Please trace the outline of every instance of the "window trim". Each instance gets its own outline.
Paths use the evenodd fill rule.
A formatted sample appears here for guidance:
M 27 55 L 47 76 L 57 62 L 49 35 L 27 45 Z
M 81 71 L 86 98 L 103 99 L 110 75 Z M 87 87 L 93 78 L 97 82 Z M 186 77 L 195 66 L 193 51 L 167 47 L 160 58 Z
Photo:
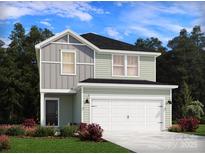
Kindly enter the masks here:
M 76 61 L 76 51 L 74 50 L 65 49 L 61 49 L 61 57 L 60 61 L 61 69 L 61 75 L 76 75 L 76 64 L 77 66 Z M 74 53 L 74 73 L 70 74 L 72 73 L 63 73 L 63 64 L 66 64 L 64 63 L 63 62 L 63 53 Z M 69 64 L 68 62 L 67 64 Z
M 125 64 L 126 66 L 125 61 L 125 55 L 123 54 L 112 54 L 112 76 L 115 77 L 124 77 L 126 75 Z M 124 60 L 124 75 L 115 75 L 113 74 L 114 72 L 114 68 L 113 70 L 114 66 L 114 57 L 115 55 L 119 56 L 123 56 Z M 121 67 L 122 67 L 122 66 L 121 65 Z
M 140 77 L 140 56 L 139 55 L 127 54 L 112 54 L 112 73 L 112 77 Z M 123 55 L 124 57 L 124 75 L 114 75 L 113 73 L 114 73 L 113 69 L 114 65 L 114 56 L 116 55 Z M 138 58 L 138 62 L 137 66 L 138 70 L 137 69 L 138 73 L 137 76 L 133 76 L 127 75 L 128 62 L 127 59 L 128 61 L 127 57 L 130 56 L 134 56 Z

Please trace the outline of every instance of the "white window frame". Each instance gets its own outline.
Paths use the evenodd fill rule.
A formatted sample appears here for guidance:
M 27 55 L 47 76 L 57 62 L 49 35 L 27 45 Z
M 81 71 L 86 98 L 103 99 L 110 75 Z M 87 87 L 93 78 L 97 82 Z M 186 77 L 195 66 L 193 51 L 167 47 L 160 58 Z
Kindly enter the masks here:
M 61 75 L 76 75 L 76 51 L 74 50 L 65 49 L 61 49 L 61 62 L 60 60 L 61 68 Z M 74 63 L 75 61 L 74 68 L 74 73 L 63 73 L 63 64 L 65 64 L 67 63 L 64 63 L 63 62 L 63 53 L 74 53 Z M 68 64 L 69 64 L 68 62 L 67 65 Z
M 125 54 L 112 54 L 112 77 L 140 77 L 140 56 L 139 55 Z M 128 66 L 127 59 L 128 61 L 127 57 L 129 56 L 133 56 L 138 57 L 138 65 L 137 63 L 138 67 L 137 65 L 138 71 L 137 69 L 138 73 L 137 76 L 133 76 L 127 75 L 127 68 Z M 114 70 L 113 72 L 114 62 L 114 56 L 117 55 L 124 56 L 124 75 L 115 75 L 113 74 Z
M 140 60 L 140 56 L 136 55 L 126 55 L 126 76 L 129 77 L 139 77 L 139 73 L 140 71 L 139 72 L 140 68 L 140 64 L 139 66 Z M 130 56 L 137 57 L 138 62 L 137 63 L 137 76 L 135 76 L 127 75 L 128 61 L 127 57 Z
M 126 65 L 125 62 L 125 55 L 123 54 L 112 54 L 112 76 L 117 77 L 124 77 L 126 73 L 125 66 Z M 115 75 L 113 74 L 114 70 L 113 68 L 114 66 L 114 57 L 115 55 L 119 56 L 123 56 L 124 58 L 124 75 Z

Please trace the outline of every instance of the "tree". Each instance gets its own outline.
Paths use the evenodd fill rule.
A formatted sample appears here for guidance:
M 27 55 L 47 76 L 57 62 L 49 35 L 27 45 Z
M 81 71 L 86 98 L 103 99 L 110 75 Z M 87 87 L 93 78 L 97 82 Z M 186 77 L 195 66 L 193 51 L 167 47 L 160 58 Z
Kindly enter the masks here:
M 137 39 L 136 43 L 135 41 L 135 46 L 140 49 L 150 49 L 155 51 L 158 52 L 164 53 L 166 50 L 166 48 L 162 46 L 162 42 L 157 38 L 152 37 L 150 38 L 145 39 L 145 40 L 141 38 Z
M 186 116 L 193 117 L 200 119 L 201 119 L 204 114 L 203 108 L 204 106 L 201 102 L 197 100 L 198 101 L 194 101 L 190 102 L 191 103 L 187 105 L 186 108 Z
M 182 115 L 185 116 L 187 115 L 187 106 L 190 105 L 193 100 L 191 95 L 191 91 L 190 91 L 189 87 L 185 81 L 184 80 L 183 85 L 181 93 L 181 96 L 183 101 L 182 102 Z
M 205 91 L 205 78 L 204 80 L 205 72 L 205 52 L 201 49 L 205 44 L 205 35 L 201 31 L 199 26 L 195 26 L 190 34 L 184 29 L 181 30 L 178 36 L 174 37 L 173 39 L 169 41 L 168 46 L 171 49 L 167 52 L 166 52 L 157 58 L 157 81 L 171 84 L 175 84 L 180 85 L 178 89 L 173 90 L 173 115 L 174 119 L 180 118 L 183 108 L 185 102 L 184 102 L 183 98 L 182 93 L 184 89 L 183 82 L 186 82 L 189 86 L 192 96 L 193 100 L 198 100 L 205 104 L 205 95 L 203 91 Z
M 5 44 L 1 39 L 0 42 L 0 47 L 4 46 Z
M 39 105 L 39 77 L 36 59 L 35 48 L 35 44 L 40 42 L 53 35 L 53 33 L 47 29 L 41 29 L 35 26 L 32 26 L 28 34 L 26 36 L 24 27 L 20 23 L 16 23 L 12 31 L 10 36 L 11 42 L 9 46 L 6 50 L 1 49 L 0 52 L 0 110 L 0 121 L 3 122 L 15 121 L 17 122 L 22 120 L 25 118 L 31 117 L 37 119 L 38 115 Z

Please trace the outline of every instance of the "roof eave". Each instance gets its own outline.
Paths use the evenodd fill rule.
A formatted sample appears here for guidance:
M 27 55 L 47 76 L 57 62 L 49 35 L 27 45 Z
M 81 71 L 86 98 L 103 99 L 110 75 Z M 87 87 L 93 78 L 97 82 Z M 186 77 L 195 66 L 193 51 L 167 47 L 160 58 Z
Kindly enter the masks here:
M 78 83 L 78 86 L 87 87 L 105 87 L 120 88 L 118 87 L 125 88 L 132 88 L 147 89 L 174 89 L 178 88 L 178 85 L 162 85 L 146 84 L 124 84 L 108 83 Z
M 70 34 L 77 39 L 81 40 L 84 43 L 91 48 L 97 52 L 108 53 L 119 53 L 132 54 L 147 55 L 160 56 L 161 54 L 161 53 L 145 51 L 137 51 L 121 50 L 104 49 L 101 49 L 96 46 L 87 40 L 83 38 L 83 37 L 68 29 L 58 34 L 47 39 L 42 42 L 35 45 L 35 48 L 38 49 L 43 48 L 41 47 L 45 46 L 51 42 L 56 40 L 66 34 Z

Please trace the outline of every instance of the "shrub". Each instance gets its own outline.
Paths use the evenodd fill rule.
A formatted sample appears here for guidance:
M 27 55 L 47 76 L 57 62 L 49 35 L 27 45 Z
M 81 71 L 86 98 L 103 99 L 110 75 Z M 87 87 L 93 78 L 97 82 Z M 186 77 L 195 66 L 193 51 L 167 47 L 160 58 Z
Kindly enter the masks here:
M 24 127 L 26 137 L 27 136 L 34 136 L 37 128 L 35 127 Z
M 37 127 L 37 129 L 35 131 L 34 136 L 37 137 L 41 137 L 54 136 L 54 132 L 55 134 L 54 129 L 53 127 Z
M 0 135 L 5 135 L 8 129 L 15 126 L 10 125 L 7 125 L 3 124 L 5 125 L 0 125 Z
M 80 131 L 86 129 L 87 129 L 88 126 L 87 123 L 80 123 L 79 129 Z
M 26 127 L 33 127 L 37 124 L 36 123 L 34 119 L 25 119 L 23 123 L 23 126 Z
M 77 132 L 78 127 L 76 125 L 72 125 L 70 126 L 66 126 L 60 129 L 60 132 L 61 136 L 65 137 L 69 137 L 74 136 L 74 133 Z
M 201 102 L 197 100 L 198 101 L 193 101 L 189 103 L 186 107 L 186 116 L 193 117 L 200 119 L 201 119 L 204 114 L 203 110 L 204 106 Z
M 0 138 L 0 150 L 7 149 L 11 148 L 10 147 L 10 144 L 8 136 L 4 135 L 1 135 Z
M 192 132 L 196 130 L 198 128 L 199 124 L 199 120 L 195 118 L 189 117 L 190 118 L 183 117 L 185 118 L 180 119 L 178 123 L 180 126 L 182 130 L 183 131 L 187 131 Z
M 174 125 L 173 125 L 167 129 L 169 130 L 167 131 L 174 132 L 181 132 L 182 130 L 180 125 L 176 124 Z
M 86 140 L 99 141 L 101 140 L 103 129 L 97 124 L 93 124 L 95 123 L 87 125 L 84 124 L 80 125 L 79 132 L 78 131 L 80 139 L 82 140 Z
M 0 127 L 0 135 L 5 135 L 7 130 L 7 128 L 4 128 Z
M 9 128 L 6 132 L 6 135 L 13 136 L 15 136 L 24 135 L 25 133 L 24 129 L 20 127 L 17 126 Z

